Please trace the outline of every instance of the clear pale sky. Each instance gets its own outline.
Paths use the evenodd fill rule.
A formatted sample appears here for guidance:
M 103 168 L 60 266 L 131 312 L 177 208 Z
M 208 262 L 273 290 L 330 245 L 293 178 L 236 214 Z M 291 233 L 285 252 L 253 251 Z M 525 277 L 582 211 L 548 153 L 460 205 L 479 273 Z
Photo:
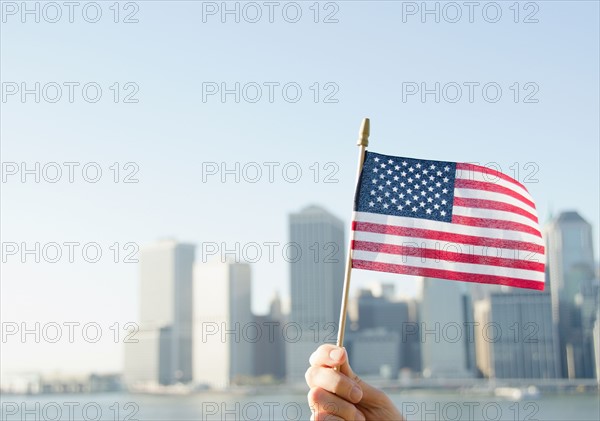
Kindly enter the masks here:
M 544 1 L 520 5 L 517 24 L 513 2 L 498 2 L 502 14 L 495 24 L 495 9 L 476 7 L 469 23 L 469 9 L 463 5 L 458 23 L 451 23 L 457 11 L 440 4 L 440 23 L 433 15 L 407 14 L 415 9 L 406 2 L 321 2 L 316 24 L 314 2 L 299 2 L 303 14 L 297 23 L 288 23 L 282 15 L 284 3 L 275 10 L 270 24 L 268 7 L 261 5 L 262 19 L 252 24 L 256 10 L 247 7 L 238 24 L 232 15 L 203 15 L 213 4 L 189 1 L 173 2 L 147 1 L 121 10 L 116 24 L 112 2 L 101 2 L 102 15 L 97 23 L 86 23 L 79 8 L 70 24 L 66 6 L 59 23 L 50 23 L 56 12 L 48 9 L 39 23 L 3 8 L 0 40 L 3 92 L 24 82 L 29 89 L 38 81 L 48 99 L 55 96 L 54 82 L 64 88 L 59 102 L 34 101 L 34 96 L 5 95 L 1 103 L 1 162 L 21 163 L 78 162 L 73 183 L 69 182 L 66 166 L 58 183 L 20 181 L 19 175 L 3 174 L 1 209 L 2 242 L 33 243 L 98 242 L 104 254 L 99 263 L 86 263 L 77 248 L 73 264 L 64 256 L 58 263 L 21 263 L 19 256 L 4 256 L 0 298 L 2 322 L 96 322 L 104 329 L 102 341 L 90 345 L 76 335 L 75 343 L 38 344 L 9 339 L 1 347 L 2 372 L 41 371 L 85 372 L 119 370 L 122 365 L 122 345 L 114 343 L 110 325 L 137 321 L 137 264 L 122 262 L 127 241 L 142 245 L 165 236 L 198 244 L 197 258 L 201 259 L 201 243 L 243 244 L 287 241 L 287 215 L 312 203 L 321 205 L 349 224 L 356 164 L 356 137 L 362 117 L 371 117 L 371 150 L 386 154 L 453 161 L 487 163 L 524 181 L 537 202 L 541 220 L 562 210 L 575 209 L 594 225 L 595 252 L 598 257 L 599 197 L 599 11 L 597 1 Z M 264 313 L 275 289 L 288 295 L 288 267 L 278 247 L 272 263 L 265 254 L 253 267 L 253 310 Z M 262 164 L 262 178 L 255 183 L 212 175 L 203 180 L 203 170 L 209 162 L 226 163 L 228 169 L 254 162 Z M 415 279 L 356 272 L 352 284 L 360 287 L 372 279 L 394 279 L 400 293 L 415 294 Z M 203 96 L 203 90 L 224 83 L 231 89 L 237 81 L 246 89 L 238 104 L 230 94 L 223 103 L 218 95 Z M 104 172 L 97 184 L 84 181 L 80 170 L 87 162 L 97 162 Z M 434 94 L 405 96 L 407 83 L 420 88 L 423 81 L 430 90 L 440 83 L 440 103 L 435 103 Z M 93 81 L 103 89 L 99 102 L 89 103 L 82 98 L 81 86 Z M 303 93 L 297 103 L 286 102 L 280 87 L 292 83 L 300 87 Z M 121 165 L 120 179 L 137 167 L 137 183 L 113 183 L 115 161 Z M 290 177 L 299 166 L 303 174 L 295 184 L 285 180 L 280 170 L 288 163 Z M 503 90 L 497 102 L 487 102 L 481 88 L 488 83 L 488 99 L 495 97 L 495 85 Z M 120 263 L 114 263 L 110 245 L 120 242 Z M 271 183 L 264 162 L 278 163 Z M 79 82 L 70 104 L 66 82 Z M 257 85 L 262 87 L 262 99 L 251 103 Z M 269 102 L 268 82 L 275 82 L 273 102 Z M 134 89 L 136 83 L 135 103 L 122 102 Z M 296 10 L 288 6 L 286 18 L 293 21 Z M 115 82 L 119 82 L 119 103 L 114 103 Z M 121 23 L 129 13 L 138 23 Z M 462 97 L 455 103 L 456 85 L 462 89 Z M 324 183 L 325 175 L 333 173 L 333 183 Z M 469 82 L 475 93 L 469 101 Z M 321 169 L 315 183 L 315 165 Z

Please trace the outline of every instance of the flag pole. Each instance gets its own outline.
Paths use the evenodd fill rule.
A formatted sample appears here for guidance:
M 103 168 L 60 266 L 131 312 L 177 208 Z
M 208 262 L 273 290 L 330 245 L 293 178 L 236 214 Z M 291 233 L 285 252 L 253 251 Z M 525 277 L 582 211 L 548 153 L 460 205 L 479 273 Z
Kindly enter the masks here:
M 343 295 L 340 312 L 339 325 L 337 340 L 337 346 L 343 347 L 347 310 L 352 265 L 351 250 L 353 239 L 353 234 L 351 229 L 349 236 L 348 250 L 345 271 L 345 278 L 343 288 Z M 362 122 L 357 143 L 359 147 L 359 155 L 356 179 L 355 192 L 359 185 L 366 149 L 368 146 L 368 140 L 370 132 L 370 122 L 369 118 L 364 118 Z

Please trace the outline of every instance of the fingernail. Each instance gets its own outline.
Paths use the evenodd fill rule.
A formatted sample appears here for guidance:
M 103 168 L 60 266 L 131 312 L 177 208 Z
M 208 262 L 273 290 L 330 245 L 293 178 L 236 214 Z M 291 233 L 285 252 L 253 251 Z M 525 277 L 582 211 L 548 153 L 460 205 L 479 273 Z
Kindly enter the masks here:
M 360 421 L 366 421 L 366 418 L 362 412 L 357 410 L 357 415 L 356 419 Z
M 351 389 L 350 396 L 351 401 L 356 403 L 360 401 L 362 398 L 363 394 L 362 389 L 357 386 L 355 386 Z
M 344 351 L 341 349 L 335 349 L 331 351 L 329 355 L 332 360 L 337 361 L 341 360 L 344 354 Z

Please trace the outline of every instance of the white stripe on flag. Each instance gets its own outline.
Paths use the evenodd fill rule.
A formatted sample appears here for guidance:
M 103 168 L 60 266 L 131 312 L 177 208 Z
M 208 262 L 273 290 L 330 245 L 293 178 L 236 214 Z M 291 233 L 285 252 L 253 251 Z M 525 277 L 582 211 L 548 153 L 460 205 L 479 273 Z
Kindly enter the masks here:
M 360 222 L 366 222 L 384 225 L 432 230 L 448 233 L 455 233 L 463 235 L 468 235 L 480 237 L 521 241 L 535 244 L 543 246 L 544 242 L 541 238 L 532 234 L 515 231 L 510 231 L 493 228 L 474 227 L 446 222 L 435 221 L 408 217 L 402 217 L 364 212 L 356 212 L 354 220 Z
M 403 256 L 359 250 L 353 250 L 352 254 L 352 258 L 356 260 L 362 260 L 375 262 L 434 269 L 473 273 L 475 274 L 501 276 L 524 279 L 544 283 L 545 273 L 535 271 L 502 267 L 473 264 L 458 262 L 442 261 L 436 262 L 435 259 L 423 259 L 417 256 Z
M 512 212 L 506 211 L 478 208 L 455 206 L 453 208 L 453 215 L 464 216 L 478 218 L 502 220 L 516 222 L 526 225 L 533 227 L 531 228 L 539 229 L 539 225 L 530 219 L 522 215 L 516 214 Z
M 485 256 L 519 260 L 530 262 L 545 263 L 546 259 L 544 254 L 522 250 L 492 246 L 473 245 L 457 242 L 392 235 L 362 231 L 354 231 L 354 240 L 382 244 L 387 244 L 395 246 L 402 246 L 437 250 L 472 254 L 480 256 Z
M 531 196 L 527 190 L 516 184 L 498 177 L 494 175 L 490 174 L 485 174 L 476 171 L 472 172 L 457 170 L 456 175 L 456 179 L 460 179 L 476 181 L 488 183 L 500 186 L 505 187 L 523 196 L 530 201 L 535 202 Z M 459 174 L 460 171 L 463 174 Z
M 490 200 L 507 203 L 521 208 L 532 214 L 537 217 L 537 213 L 536 209 L 521 201 L 517 199 L 507 195 L 501 193 L 485 191 L 486 190 L 480 190 L 461 188 L 455 188 L 454 195 L 456 197 L 476 199 Z

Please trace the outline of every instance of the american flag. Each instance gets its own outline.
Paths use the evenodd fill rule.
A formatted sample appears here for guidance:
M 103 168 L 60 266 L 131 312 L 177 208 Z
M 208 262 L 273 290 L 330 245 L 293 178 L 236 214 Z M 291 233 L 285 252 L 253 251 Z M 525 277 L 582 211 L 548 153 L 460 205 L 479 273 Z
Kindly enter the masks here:
M 453 280 L 504 285 L 540 290 L 544 290 L 545 268 L 545 251 L 534 202 L 527 190 L 521 183 L 498 171 L 472 164 L 425 160 L 383 155 L 367 151 L 356 194 L 353 221 L 352 268 Z

